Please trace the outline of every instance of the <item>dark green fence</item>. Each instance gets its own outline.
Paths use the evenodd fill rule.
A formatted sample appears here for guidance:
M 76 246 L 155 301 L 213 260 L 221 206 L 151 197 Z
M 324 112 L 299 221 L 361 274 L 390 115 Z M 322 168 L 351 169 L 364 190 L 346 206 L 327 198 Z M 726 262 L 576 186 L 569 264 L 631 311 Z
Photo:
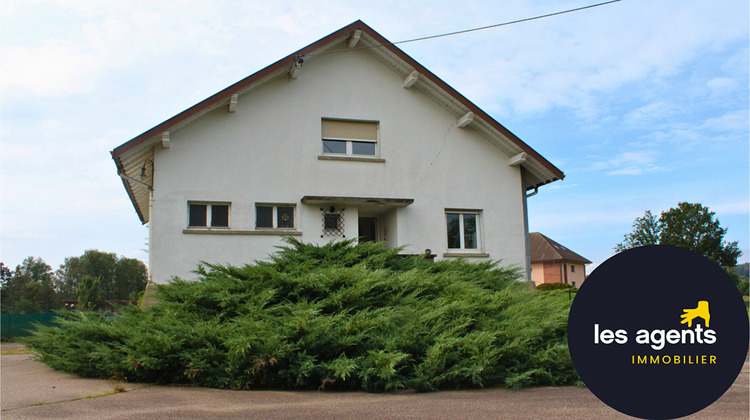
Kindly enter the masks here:
M 54 320 L 58 315 L 54 313 L 39 313 L 37 314 L 1 314 L 1 321 L 0 332 L 3 339 L 9 339 L 27 335 L 30 334 L 28 330 L 33 328 L 34 324 L 37 323 L 45 325 L 52 325 Z

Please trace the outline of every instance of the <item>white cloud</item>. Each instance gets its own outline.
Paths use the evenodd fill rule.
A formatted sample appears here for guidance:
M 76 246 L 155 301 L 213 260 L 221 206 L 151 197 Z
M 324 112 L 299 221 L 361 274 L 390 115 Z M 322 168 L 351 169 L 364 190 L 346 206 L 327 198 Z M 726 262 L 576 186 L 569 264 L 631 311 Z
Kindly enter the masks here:
M 495 52 L 490 62 L 484 62 L 483 72 L 498 75 L 475 93 L 482 97 L 493 97 L 499 109 L 523 114 L 544 112 L 552 107 L 563 107 L 575 109 L 585 117 L 596 118 L 606 114 L 607 109 L 599 109 L 603 101 L 593 96 L 601 92 L 611 92 L 636 81 L 647 82 L 640 84 L 636 93 L 646 96 L 652 94 L 650 85 L 658 84 L 660 79 L 673 76 L 684 70 L 686 64 L 706 53 L 747 37 L 745 13 L 731 9 L 735 7 L 745 11 L 748 7 L 734 3 L 719 7 L 708 3 L 690 2 L 649 2 L 629 1 L 572 15 L 541 21 L 533 29 L 534 37 L 525 36 L 528 32 L 521 29 L 504 28 L 495 34 L 493 44 L 488 34 L 481 47 Z
M 662 101 L 657 101 L 645 105 L 629 112 L 623 117 L 623 123 L 632 128 L 641 128 L 653 126 L 655 124 L 662 124 L 667 119 L 676 115 L 680 112 L 675 104 Z
M 94 79 L 105 65 L 101 58 L 76 46 L 64 41 L 52 41 L 40 46 L 31 48 L 27 47 L 6 46 L 0 47 L 0 56 L 4 56 L 4 63 L 2 67 L 2 80 L 0 86 L 3 90 L 16 89 L 29 92 L 34 95 L 57 97 L 89 92 L 94 88 Z
M 730 91 L 737 88 L 739 84 L 736 80 L 730 78 L 724 77 L 717 77 L 710 80 L 706 83 L 706 86 L 713 90 L 722 91 Z
M 707 119 L 700 127 L 700 129 L 708 130 L 715 133 L 720 133 L 724 132 L 731 133 L 746 133 L 750 125 L 750 112 L 746 109 L 742 110 L 730 111 L 718 117 Z
M 700 148 L 705 151 L 713 148 L 722 153 L 726 153 L 738 145 L 747 144 L 747 137 L 750 126 L 750 118 L 748 109 L 742 109 L 728 111 L 718 116 L 697 121 L 683 118 L 654 124 L 650 127 L 654 130 L 643 136 L 638 141 L 631 143 L 635 145 L 648 146 L 661 145 L 669 148 L 673 156 L 675 152 L 689 152 Z
M 745 215 L 750 213 L 750 199 L 745 200 L 730 202 L 724 202 L 709 204 L 708 206 L 710 210 L 720 215 Z
M 603 171 L 608 175 L 639 175 L 647 173 L 667 171 L 665 168 L 657 164 L 660 156 L 659 152 L 655 150 L 644 150 L 640 151 L 632 151 L 622 152 L 610 158 L 592 157 L 593 161 L 584 171 Z

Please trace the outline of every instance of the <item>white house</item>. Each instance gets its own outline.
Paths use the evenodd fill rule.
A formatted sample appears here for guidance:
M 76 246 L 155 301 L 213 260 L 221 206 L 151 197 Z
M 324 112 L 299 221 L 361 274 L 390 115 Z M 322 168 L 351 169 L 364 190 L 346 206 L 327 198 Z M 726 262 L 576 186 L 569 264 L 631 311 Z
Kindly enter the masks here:
M 149 226 L 150 277 L 161 284 L 176 276 L 189 279 L 200 261 L 241 265 L 271 255 L 287 234 L 312 243 L 351 238 L 382 241 L 390 247 L 405 246 L 404 254 L 433 254 L 438 258 L 466 257 L 472 260 L 498 260 L 530 269 L 526 200 L 540 186 L 564 177 L 562 172 L 482 110 L 360 20 L 356 21 L 251 75 L 114 149 L 111 153 L 122 181 L 141 221 Z

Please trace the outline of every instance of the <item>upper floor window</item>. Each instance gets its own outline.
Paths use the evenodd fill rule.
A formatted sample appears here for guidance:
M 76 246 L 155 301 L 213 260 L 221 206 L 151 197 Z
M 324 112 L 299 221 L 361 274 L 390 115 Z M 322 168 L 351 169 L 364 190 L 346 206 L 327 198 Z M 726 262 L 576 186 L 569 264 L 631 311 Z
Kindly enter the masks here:
M 355 156 L 370 156 L 375 157 L 378 153 L 378 122 L 373 121 L 340 120 L 338 119 L 322 119 L 322 150 L 323 155 Z
M 229 211 L 230 207 L 229 203 L 216 203 L 194 202 L 188 202 L 188 227 L 214 227 L 229 228 Z
M 448 249 L 467 250 L 480 250 L 479 224 L 480 212 L 476 211 L 446 211 Z
M 288 204 L 256 204 L 256 228 L 287 229 L 295 229 L 295 206 Z
M 571 265 L 571 272 L 575 272 L 575 267 L 576 269 L 575 265 Z

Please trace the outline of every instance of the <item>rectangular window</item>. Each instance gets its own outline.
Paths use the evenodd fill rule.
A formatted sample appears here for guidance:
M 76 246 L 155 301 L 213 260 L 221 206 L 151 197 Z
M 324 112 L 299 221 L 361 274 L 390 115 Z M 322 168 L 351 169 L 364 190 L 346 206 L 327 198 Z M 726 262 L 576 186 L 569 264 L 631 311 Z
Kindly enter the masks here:
M 287 229 L 295 229 L 295 205 L 281 204 L 277 205 L 273 204 L 256 204 L 256 228 Z
M 575 265 L 571 265 L 571 272 L 575 272 Z
M 378 131 L 378 122 L 370 121 L 339 120 L 335 119 L 322 119 L 322 132 L 323 154 L 327 154 L 347 156 L 377 156 Z
M 446 212 L 447 236 L 448 248 L 462 250 L 479 250 L 480 246 L 479 229 L 479 212 L 452 212 Z
M 192 203 L 188 202 L 188 227 L 210 227 L 229 228 L 229 214 L 230 204 L 226 203 Z
M 273 228 L 273 207 L 269 206 L 264 206 L 256 205 L 256 228 Z
M 352 141 L 352 155 L 368 155 L 375 156 L 375 148 L 376 144 L 372 142 L 364 142 Z
M 207 205 L 203 204 L 189 204 L 189 220 L 188 227 L 205 227 L 207 219 Z
M 329 230 L 337 230 L 339 229 L 340 215 L 338 214 L 325 214 L 324 217 L 324 229 Z
M 294 207 L 282 206 L 277 206 L 277 228 L 294 228 Z
M 346 141 L 331 140 L 323 139 L 323 153 L 338 154 L 346 154 L 347 145 Z
M 211 227 L 229 227 L 229 205 L 211 205 Z

